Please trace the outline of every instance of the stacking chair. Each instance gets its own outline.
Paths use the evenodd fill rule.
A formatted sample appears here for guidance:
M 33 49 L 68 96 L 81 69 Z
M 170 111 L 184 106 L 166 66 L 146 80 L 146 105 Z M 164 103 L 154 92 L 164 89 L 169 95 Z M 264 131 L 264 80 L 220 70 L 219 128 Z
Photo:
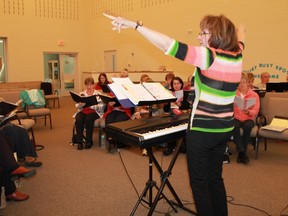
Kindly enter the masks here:
M 261 122 L 265 122 L 266 124 L 270 124 L 272 120 L 275 116 L 279 116 L 288 117 L 288 108 L 287 110 L 288 102 L 288 98 L 270 98 L 269 101 L 267 109 L 267 113 L 264 113 L 264 115 L 265 119 Z M 264 138 L 264 148 L 265 152 L 267 150 L 267 146 L 268 144 L 267 139 L 274 139 L 279 140 L 288 141 L 288 130 L 285 130 L 281 132 L 278 132 L 264 129 L 260 127 L 259 130 L 259 136 L 260 138 Z
M 50 123 L 50 129 L 52 129 L 52 123 L 51 112 L 49 108 L 46 108 L 46 102 L 44 96 L 43 90 L 39 89 L 33 89 L 29 90 L 24 90 L 20 92 L 20 97 L 22 100 L 23 109 L 27 112 L 28 118 L 33 118 L 36 122 L 38 117 L 44 117 L 44 125 L 46 126 L 47 117 L 49 117 Z
M 251 131 L 250 138 L 254 139 L 253 140 L 253 142 L 255 153 L 255 159 L 259 158 L 258 157 L 259 146 L 258 143 L 259 145 L 258 138 L 258 133 L 259 127 L 257 123 L 252 129 Z
M 49 106 L 49 101 L 53 101 L 53 107 L 55 107 L 55 101 L 57 101 L 58 107 L 59 108 L 60 108 L 60 104 L 59 95 L 58 91 L 56 90 L 53 91 L 52 83 L 44 82 L 41 83 L 41 88 L 44 92 L 44 96 L 47 103 Z

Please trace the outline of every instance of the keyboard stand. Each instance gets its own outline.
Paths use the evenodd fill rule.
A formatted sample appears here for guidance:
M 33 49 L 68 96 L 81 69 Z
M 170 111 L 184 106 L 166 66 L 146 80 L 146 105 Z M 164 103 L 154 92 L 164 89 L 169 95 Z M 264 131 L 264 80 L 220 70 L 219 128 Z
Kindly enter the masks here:
M 180 150 L 183 140 L 183 138 L 180 138 L 177 142 L 176 149 L 174 153 L 168 168 L 166 171 L 163 171 L 157 160 L 154 155 L 151 147 L 146 148 L 149 159 L 149 178 L 144 189 L 132 211 L 130 215 L 130 216 L 134 215 L 139 205 L 142 201 L 149 205 L 150 208 L 148 213 L 147 216 L 152 216 L 157 204 L 160 199 L 164 198 L 166 201 L 177 214 L 178 210 L 174 207 L 176 206 L 195 215 L 196 215 L 196 213 L 189 209 L 185 207 L 184 206 L 171 184 L 168 178 L 170 175 L 179 154 Z M 158 171 L 161 177 L 161 184 L 159 188 L 156 183 L 153 179 L 153 164 L 154 164 Z M 169 200 L 163 193 L 164 188 L 167 185 L 174 198 L 177 202 Z M 158 191 L 153 201 L 153 188 L 156 188 Z M 147 192 L 149 192 L 148 197 L 148 202 L 145 198 L 147 194 Z

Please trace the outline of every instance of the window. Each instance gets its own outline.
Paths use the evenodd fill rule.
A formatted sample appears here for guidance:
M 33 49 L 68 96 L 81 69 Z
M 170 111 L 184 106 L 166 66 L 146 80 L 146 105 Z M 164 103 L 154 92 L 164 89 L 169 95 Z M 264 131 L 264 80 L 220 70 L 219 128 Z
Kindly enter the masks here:
M 5 49 L 6 39 L 2 38 L 0 38 L 0 84 L 1 82 L 5 82 L 7 81 L 6 76 L 7 78 L 6 73 L 6 62 Z

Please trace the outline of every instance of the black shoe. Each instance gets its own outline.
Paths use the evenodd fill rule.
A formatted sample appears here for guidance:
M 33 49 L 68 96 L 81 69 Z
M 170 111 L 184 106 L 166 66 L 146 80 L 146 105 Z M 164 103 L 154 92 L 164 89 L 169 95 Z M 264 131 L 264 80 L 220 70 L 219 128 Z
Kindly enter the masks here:
M 237 161 L 237 163 L 244 163 L 244 158 L 245 152 L 244 151 L 240 151 L 238 154 Z M 246 155 L 246 157 L 247 157 L 247 156 Z
M 168 155 L 172 154 L 172 153 L 174 149 L 175 148 L 168 147 L 163 153 L 164 156 L 168 156 Z
M 88 142 L 87 144 L 86 142 L 85 149 L 90 149 L 92 147 L 93 143 L 92 142 Z
M 77 146 L 78 151 L 79 150 L 83 150 L 83 143 L 78 143 Z
M 245 164 L 248 164 L 250 160 L 249 159 L 249 158 L 246 153 L 245 151 L 242 158 L 242 162 Z
M 229 154 L 224 154 L 223 160 L 223 164 L 229 164 L 230 163 L 230 159 Z

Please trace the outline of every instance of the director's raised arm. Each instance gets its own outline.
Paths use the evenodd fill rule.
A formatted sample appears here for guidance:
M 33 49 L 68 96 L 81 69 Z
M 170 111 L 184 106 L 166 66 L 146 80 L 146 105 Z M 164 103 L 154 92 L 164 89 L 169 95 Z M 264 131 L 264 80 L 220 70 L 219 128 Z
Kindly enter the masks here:
M 112 30 L 117 30 L 120 34 L 121 29 L 127 29 L 131 28 L 136 30 L 137 31 L 145 38 L 151 43 L 161 50 L 165 52 L 166 52 L 174 40 L 168 36 L 161 33 L 155 31 L 144 26 L 143 26 L 138 22 L 128 20 L 121 17 L 114 17 L 114 16 L 103 13 L 104 16 L 112 20 L 112 22 L 111 22 L 113 26 Z

